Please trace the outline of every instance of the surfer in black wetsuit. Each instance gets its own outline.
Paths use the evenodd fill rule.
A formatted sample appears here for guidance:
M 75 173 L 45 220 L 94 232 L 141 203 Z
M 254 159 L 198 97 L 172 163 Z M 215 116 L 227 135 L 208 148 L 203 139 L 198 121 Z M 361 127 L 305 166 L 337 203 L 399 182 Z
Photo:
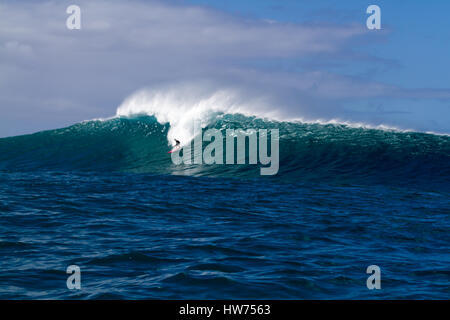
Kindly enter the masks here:
M 175 143 L 175 146 L 173 146 L 172 150 L 167 153 L 172 153 L 180 149 L 181 147 L 180 141 L 176 139 L 174 139 Z
M 181 147 L 180 141 L 176 139 L 174 139 L 175 143 L 175 146 L 173 146 L 172 150 L 167 153 L 172 153 L 180 149 Z

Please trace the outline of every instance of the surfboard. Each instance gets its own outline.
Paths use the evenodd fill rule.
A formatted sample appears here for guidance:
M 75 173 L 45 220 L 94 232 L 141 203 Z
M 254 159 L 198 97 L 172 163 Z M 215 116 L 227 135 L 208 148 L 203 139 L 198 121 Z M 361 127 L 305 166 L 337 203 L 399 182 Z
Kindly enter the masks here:
M 179 148 L 179 146 L 174 147 L 172 150 L 171 150 L 167 153 L 172 153 L 178 150 Z

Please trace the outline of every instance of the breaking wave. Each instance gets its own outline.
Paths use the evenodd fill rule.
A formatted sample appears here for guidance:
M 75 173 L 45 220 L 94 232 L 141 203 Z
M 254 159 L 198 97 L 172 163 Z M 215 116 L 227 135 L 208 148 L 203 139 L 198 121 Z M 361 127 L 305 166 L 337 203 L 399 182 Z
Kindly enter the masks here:
M 26 171 L 43 170 L 54 171 L 123 172 L 201 176 L 219 176 L 243 178 L 276 179 L 299 182 L 308 180 L 374 183 L 423 183 L 440 185 L 448 187 L 450 180 L 450 137 L 414 132 L 400 132 L 393 130 L 384 130 L 352 127 L 340 124 L 326 124 L 277 121 L 239 114 L 228 114 L 217 111 L 215 115 L 204 113 L 209 119 L 204 128 L 231 129 L 279 129 L 280 167 L 277 175 L 270 177 L 260 177 L 260 165 L 184 165 L 174 165 L 168 153 L 171 147 L 167 143 L 173 137 L 188 134 L 178 130 L 185 129 L 182 122 L 175 124 L 175 131 L 169 118 L 163 119 L 159 113 L 152 116 L 134 116 L 124 117 L 127 109 L 119 109 L 120 117 L 104 120 L 85 121 L 66 128 L 40 132 L 34 134 L 0 139 L 0 171 Z

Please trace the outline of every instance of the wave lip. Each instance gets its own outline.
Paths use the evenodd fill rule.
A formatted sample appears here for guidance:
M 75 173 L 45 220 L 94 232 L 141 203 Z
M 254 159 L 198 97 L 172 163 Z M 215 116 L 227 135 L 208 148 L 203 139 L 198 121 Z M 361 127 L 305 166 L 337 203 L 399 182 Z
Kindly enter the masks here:
M 250 98 L 244 95 L 237 89 L 229 88 L 215 90 L 201 86 L 184 85 L 162 90 L 149 90 L 145 89 L 137 92 L 125 100 L 119 107 L 116 112 L 116 117 L 130 117 L 143 115 L 154 116 L 160 124 L 170 123 L 170 129 L 167 136 L 169 144 L 173 144 L 174 138 L 185 144 L 191 141 L 194 137 L 194 132 L 193 128 L 194 122 L 199 122 L 203 128 L 215 121 L 218 115 L 229 114 L 242 114 L 248 116 L 252 116 L 277 118 L 277 113 L 269 109 L 263 97 L 255 98 Z
M 336 115 L 328 117 L 307 117 L 308 112 L 306 107 L 299 102 L 295 108 L 291 103 L 281 102 L 269 92 L 259 92 L 231 86 L 226 87 L 203 81 L 194 81 L 188 83 L 184 82 L 139 90 L 123 101 L 116 111 L 116 117 L 154 116 L 160 124 L 170 123 L 170 129 L 168 135 L 168 145 L 174 144 L 174 138 L 185 143 L 193 139 L 193 121 L 201 122 L 203 127 L 213 123 L 218 115 L 231 114 L 240 114 L 249 117 L 256 117 L 269 120 L 327 125 L 328 124 L 345 125 L 349 127 L 406 132 L 418 132 L 416 130 L 402 126 L 383 123 L 374 124 L 367 122 L 355 121 L 350 114 L 345 119 Z M 450 135 L 444 132 L 440 133 L 429 131 L 424 133 L 439 135 Z

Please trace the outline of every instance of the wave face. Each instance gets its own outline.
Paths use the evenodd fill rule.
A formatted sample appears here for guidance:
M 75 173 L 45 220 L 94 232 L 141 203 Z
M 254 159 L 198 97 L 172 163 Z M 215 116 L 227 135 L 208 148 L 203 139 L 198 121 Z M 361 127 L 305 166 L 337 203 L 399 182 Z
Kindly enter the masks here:
M 133 110 L 113 119 L 88 121 L 65 128 L 22 136 L 0 139 L 0 210 L 2 217 L 0 236 L 0 252 L 3 258 L 0 291 L 0 299 L 255 299 L 425 299 L 448 299 L 448 258 L 448 202 L 450 191 L 450 137 L 419 133 L 360 128 L 336 124 L 314 124 L 272 120 L 206 108 L 202 111 L 204 128 L 231 129 L 279 129 L 279 172 L 273 176 L 260 176 L 260 165 L 174 165 L 169 154 L 171 134 L 189 141 L 188 114 L 168 108 L 165 113 L 141 116 L 135 113 L 152 114 L 146 105 L 140 112 Z M 394 277 L 389 290 L 366 290 L 365 269 L 375 263 Z M 65 268 L 74 263 L 90 274 L 81 280 L 83 291 L 67 290 Z
M 205 128 L 229 129 L 280 129 L 280 166 L 278 174 L 264 179 L 277 179 L 285 181 L 305 181 L 312 180 L 325 181 L 375 183 L 421 183 L 440 185 L 448 188 L 450 180 L 450 137 L 413 132 L 405 132 L 351 127 L 346 125 L 271 121 L 237 114 L 216 114 Z M 168 123 L 161 124 L 155 116 L 141 116 L 137 117 L 119 117 L 103 121 L 97 120 L 83 122 L 66 128 L 41 132 L 34 134 L 0 139 L 0 170 L 17 172 L 41 170 L 50 171 L 102 171 L 223 177 L 254 178 L 260 177 L 260 165 L 174 165 L 168 153 L 171 147 L 167 143 L 172 125 Z

